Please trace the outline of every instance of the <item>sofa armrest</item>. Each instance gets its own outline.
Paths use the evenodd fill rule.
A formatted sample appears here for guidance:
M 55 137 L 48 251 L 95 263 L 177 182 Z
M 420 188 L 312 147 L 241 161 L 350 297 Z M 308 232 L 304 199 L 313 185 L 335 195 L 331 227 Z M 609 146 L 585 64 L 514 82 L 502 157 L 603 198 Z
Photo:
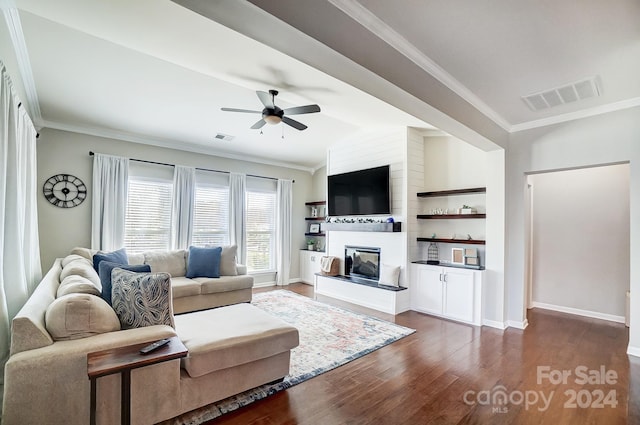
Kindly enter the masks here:
M 247 266 L 242 264 L 236 264 L 237 274 L 240 275 L 246 275 L 247 273 Z
M 87 354 L 96 351 L 158 340 L 176 335 L 175 330 L 169 326 L 160 325 L 112 332 L 75 340 L 57 341 L 51 345 L 14 354 L 8 360 L 5 367 L 3 411 L 3 423 L 52 423 L 85 424 L 89 422 L 89 405 L 90 383 L 87 373 Z M 162 387 L 162 391 L 179 392 L 180 361 L 176 360 L 136 370 L 132 377 L 132 391 L 142 385 L 146 385 L 151 397 L 156 396 L 151 389 Z M 119 378 L 116 374 L 99 379 L 99 390 L 106 400 L 117 399 L 119 392 Z M 109 408 L 108 412 L 100 415 L 111 414 L 113 409 Z M 70 412 L 74 412 L 73 417 L 68 416 Z

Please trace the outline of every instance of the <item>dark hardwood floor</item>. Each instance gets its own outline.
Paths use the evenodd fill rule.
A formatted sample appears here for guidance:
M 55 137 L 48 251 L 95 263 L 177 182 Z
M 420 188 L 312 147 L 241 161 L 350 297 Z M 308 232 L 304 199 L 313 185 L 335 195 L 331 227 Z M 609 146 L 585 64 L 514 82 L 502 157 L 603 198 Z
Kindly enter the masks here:
M 412 311 L 393 316 L 324 297 L 318 296 L 318 300 L 368 314 L 416 329 L 416 333 L 345 365 L 208 423 L 212 425 L 233 424 L 493 424 L 640 424 L 640 360 L 625 355 L 628 342 L 628 331 L 625 325 L 536 309 L 528 312 L 529 325 L 526 330 L 509 329 L 505 331 L 484 327 L 475 327 L 440 319 Z M 539 383 L 538 368 L 546 368 L 551 378 L 559 377 L 563 370 L 571 372 L 564 384 L 543 377 Z M 313 287 L 294 283 L 285 288 L 313 298 Z M 590 381 L 582 385 L 582 365 L 586 371 L 605 368 L 609 375 L 602 378 L 599 372 L 589 372 Z M 512 401 L 506 405 L 490 398 L 501 390 Z

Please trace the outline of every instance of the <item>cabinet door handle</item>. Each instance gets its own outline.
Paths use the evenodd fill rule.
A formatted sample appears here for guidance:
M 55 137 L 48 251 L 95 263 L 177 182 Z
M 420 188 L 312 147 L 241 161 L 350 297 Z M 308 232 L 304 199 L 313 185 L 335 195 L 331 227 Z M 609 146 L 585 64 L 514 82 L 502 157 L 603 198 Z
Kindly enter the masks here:
M 441 274 L 443 273 L 439 274 L 439 281 L 441 281 L 442 283 L 443 279 L 443 274 Z
M 447 274 L 443 274 L 443 280 L 446 284 L 447 280 Z

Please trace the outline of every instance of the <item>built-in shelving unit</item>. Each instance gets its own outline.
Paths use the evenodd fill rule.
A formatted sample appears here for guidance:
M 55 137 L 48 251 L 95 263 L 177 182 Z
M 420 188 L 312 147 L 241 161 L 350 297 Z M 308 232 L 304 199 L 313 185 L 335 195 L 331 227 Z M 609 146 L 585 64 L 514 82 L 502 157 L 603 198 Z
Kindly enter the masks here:
M 485 219 L 487 214 L 428 214 L 426 215 L 417 215 L 417 219 Z
M 479 187 L 477 188 L 462 189 L 448 190 L 439 191 L 421 192 L 417 193 L 417 197 L 437 197 L 444 196 L 461 195 L 477 193 L 486 193 L 486 187 Z
M 486 193 L 486 187 L 477 187 L 475 188 L 459 189 L 438 191 L 418 192 L 417 195 L 420 198 L 440 197 L 460 195 L 479 194 Z M 417 215 L 417 219 L 428 220 L 446 220 L 485 219 L 487 214 L 481 213 L 475 213 L 473 214 L 421 214 Z M 479 245 L 486 245 L 484 240 L 435 238 L 418 237 L 417 242 L 435 242 Z
M 487 241 L 483 240 L 477 240 L 473 239 L 469 240 L 465 239 L 458 239 L 436 238 L 432 238 L 418 237 L 417 240 L 419 242 L 454 243 L 466 244 L 477 245 L 485 245 Z

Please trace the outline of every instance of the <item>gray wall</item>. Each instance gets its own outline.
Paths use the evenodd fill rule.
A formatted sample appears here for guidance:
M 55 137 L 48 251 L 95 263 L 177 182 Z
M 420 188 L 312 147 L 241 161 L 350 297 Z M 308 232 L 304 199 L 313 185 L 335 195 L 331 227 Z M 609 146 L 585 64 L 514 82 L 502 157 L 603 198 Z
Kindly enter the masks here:
M 640 217 L 640 107 L 624 110 L 512 134 L 507 155 L 507 280 L 507 304 L 509 320 L 522 321 L 525 315 L 525 228 L 525 210 L 526 174 L 530 173 L 626 162 L 630 163 L 630 283 L 632 301 L 629 352 L 640 356 L 640 261 Z
M 629 288 L 630 265 L 629 260 L 629 164 L 537 174 L 530 176 L 532 207 L 532 305 L 562 310 L 566 308 L 582 310 L 582 313 L 596 316 L 611 315 L 622 321 L 625 313 L 626 292 Z
M 277 178 L 294 179 L 293 200 L 292 253 L 291 278 L 297 278 L 299 274 L 299 259 L 296 251 L 304 245 L 305 217 L 305 201 L 312 188 L 312 175 L 304 171 L 187 152 L 63 131 L 45 129 L 40 132 L 37 149 L 38 159 L 38 180 L 40 188 L 48 177 L 58 173 L 66 173 L 74 175 L 83 180 L 89 189 L 87 199 L 78 207 L 67 209 L 58 208 L 48 203 L 40 192 L 38 199 L 39 226 L 41 254 L 43 269 L 48 269 L 57 257 L 65 256 L 75 246 L 90 247 L 92 187 L 92 159 L 89 155 L 89 151 L 132 158 L 225 171 L 231 171 Z

